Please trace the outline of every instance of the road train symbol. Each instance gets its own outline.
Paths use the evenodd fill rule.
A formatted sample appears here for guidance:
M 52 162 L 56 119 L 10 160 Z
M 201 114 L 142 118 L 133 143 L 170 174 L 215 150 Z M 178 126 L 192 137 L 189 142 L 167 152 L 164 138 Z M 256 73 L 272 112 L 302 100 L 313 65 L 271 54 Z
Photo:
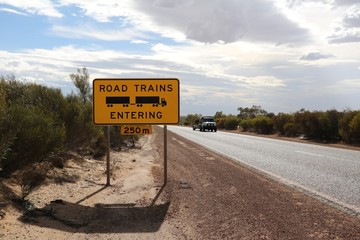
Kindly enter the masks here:
M 112 107 L 117 104 L 119 104 L 123 106 L 123 107 L 127 107 L 130 105 L 136 105 L 137 107 L 141 107 L 145 104 L 150 104 L 154 107 L 162 106 L 163 107 L 167 105 L 167 103 L 164 98 L 161 98 L 161 101 L 159 96 L 139 96 L 135 98 L 135 103 L 130 103 L 130 97 L 128 96 L 122 97 L 124 96 L 108 96 L 107 95 L 106 100 L 107 107 Z

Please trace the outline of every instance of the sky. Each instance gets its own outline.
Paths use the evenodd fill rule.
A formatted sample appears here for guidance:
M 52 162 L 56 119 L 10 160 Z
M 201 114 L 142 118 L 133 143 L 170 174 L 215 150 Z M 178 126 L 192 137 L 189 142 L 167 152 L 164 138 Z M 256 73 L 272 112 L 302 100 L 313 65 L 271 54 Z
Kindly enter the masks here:
M 1 31 L 0 50 L 0 76 L 12 75 L 23 82 L 33 82 L 60 89 L 66 95 L 76 91 L 69 75 L 84 67 L 88 69 L 91 85 L 94 78 L 178 78 L 180 82 L 180 115 L 192 114 L 213 115 L 220 110 L 225 114 L 238 114 L 238 107 L 260 106 L 268 112 L 296 112 L 303 108 L 313 111 L 360 109 L 360 0 L 143 0 L 108 0 L 104 1 L 86 0 L 0 0 L 0 27 Z

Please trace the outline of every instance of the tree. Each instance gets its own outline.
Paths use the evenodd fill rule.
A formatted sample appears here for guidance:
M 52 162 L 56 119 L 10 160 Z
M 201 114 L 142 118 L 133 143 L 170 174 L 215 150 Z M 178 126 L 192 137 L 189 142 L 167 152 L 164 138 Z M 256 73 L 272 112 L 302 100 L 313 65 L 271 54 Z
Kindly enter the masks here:
M 200 114 L 189 114 L 185 117 L 184 124 L 186 126 L 197 124 L 201 116 Z
M 220 111 L 217 111 L 214 117 L 216 119 L 225 118 L 226 116 L 227 115 L 222 113 L 224 112 Z
M 93 124 L 92 119 L 92 98 L 91 89 L 89 81 L 89 75 L 87 70 L 85 67 L 81 69 L 77 69 L 77 74 L 70 74 L 70 78 L 71 78 L 75 86 L 78 90 L 78 94 L 76 95 L 72 93 L 66 97 L 66 103 L 68 104 L 67 111 L 63 116 L 65 124 L 68 130 L 67 138 L 67 142 L 73 147 L 88 146 L 92 144 L 92 141 L 97 141 L 98 139 L 103 137 L 103 133 L 101 132 L 101 128 Z
M 92 97 L 91 92 L 91 87 L 89 81 L 89 74 L 87 69 L 86 68 L 86 67 L 81 68 L 83 69 L 78 68 L 76 74 L 70 74 L 70 78 L 71 78 L 75 86 L 78 90 L 78 92 L 84 104 L 86 104 L 89 100 L 90 102 Z
M 253 105 L 251 108 L 245 107 L 247 108 L 239 107 L 237 110 L 241 112 L 238 115 L 241 119 L 254 118 L 257 116 L 262 116 L 267 115 L 267 111 L 266 111 L 260 107 L 262 106 L 257 106 Z

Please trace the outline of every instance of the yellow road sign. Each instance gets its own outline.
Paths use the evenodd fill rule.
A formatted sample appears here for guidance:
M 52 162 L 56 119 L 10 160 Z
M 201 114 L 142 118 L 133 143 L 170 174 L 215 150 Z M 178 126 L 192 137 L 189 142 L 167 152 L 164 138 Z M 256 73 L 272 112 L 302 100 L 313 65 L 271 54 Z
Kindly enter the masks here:
M 93 123 L 101 125 L 141 124 L 177 124 L 179 121 L 179 79 L 95 79 L 93 82 Z
M 120 134 L 123 135 L 139 135 L 145 134 L 147 135 L 152 134 L 152 126 L 150 125 L 127 125 L 123 126 L 120 126 Z

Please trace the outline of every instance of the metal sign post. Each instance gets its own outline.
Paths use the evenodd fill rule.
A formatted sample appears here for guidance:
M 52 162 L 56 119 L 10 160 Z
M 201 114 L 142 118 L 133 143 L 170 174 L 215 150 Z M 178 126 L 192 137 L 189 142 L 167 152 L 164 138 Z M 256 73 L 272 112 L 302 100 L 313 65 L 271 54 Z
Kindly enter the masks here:
M 110 186 L 110 126 L 107 126 L 107 150 L 106 165 L 107 181 L 106 186 Z
M 167 125 L 164 125 L 164 186 L 167 182 Z

